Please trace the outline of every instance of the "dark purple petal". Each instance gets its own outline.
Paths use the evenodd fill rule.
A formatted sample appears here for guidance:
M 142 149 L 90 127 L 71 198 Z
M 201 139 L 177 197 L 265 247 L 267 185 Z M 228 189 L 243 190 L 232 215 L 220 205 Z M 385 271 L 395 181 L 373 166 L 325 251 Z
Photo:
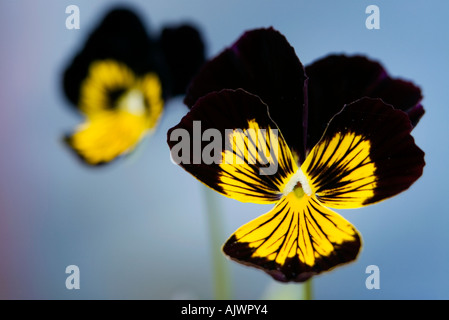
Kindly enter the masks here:
M 205 50 L 203 41 L 198 29 L 190 25 L 182 25 L 177 27 L 168 27 L 163 29 L 160 39 L 161 48 L 163 52 L 168 68 L 169 76 L 172 80 L 172 85 L 170 95 L 175 95 L 184 94 L 190 81 L 205 61 Z
M 411 82 L 399 79 L 394 79 L 387 77 L 376 86 L 368 95 L 372 97 L 378 97 L 394 107 L 407 113 L 411 122 L 413 127 L 417 124 L 424 113 L 424 109 L 420 102 L 421 102 L 422 98 L 421 90 Z
M 198 75 L 192 82 L 188 90 L 184 101 L 189 107 L 193 106 L 198 99 L 208 93 L 225 89 L 236 89 L 241 88 L 261 98 L 264 103 L 268 105 L 271 118 L 277 123 L 291 149 L 302 161 L 304 157 L 306 121 L 307 110 L 306 99 L 306 78 L 303 66 L 285 37 L 273 28 L 267 29 L 258 29 L 247 32 L 232 45 L 206 64 L 200 71 Z
M 177 27 L 168 27 L 164 28 L 159 39 L 151 38 L 147 32 L 144 24 L 138 13 L 131 9 L 118 7 L 108 12 L 98 25 L 88 36 L 86 41 L 63 72 L 63 89 L 66 96 L 74 107 L 78 107 L 81 84 L 88 74 L 89 68 L 94 61 L 109 59 L 123 63 L 139 77 L 152 71 L 157 74 L 162 83 L 164 99 L 184 93 L 188 83 L 204 62 L 204 46 L 199 32 L 193 25 L 181 25 Z
M 317 143 L 331 118 L 342 109 L 344 105 L 364 97 L 380 98 L 395 108 L 406 112 L 413 126 L 417 124 L 419 120 L 424 113 L 424 109 L 420 103 L 422 99 L 421 90 L 411 82 L 391 78 L 386 71 L 378 62 L 372 61 L 362 56 L 330 55 L 306 67 L 306 73 L 309 78 L 308 85 L 308 109 L 309 117 L 308 122 L 307 145 L 308 151 Z
M 140 19 L 134 12 L 127 9 L 116 8 L 110 11 L 88 37 L 86 42 L 79 52 L 65 70 L 63 76 L 63 85 L 64 91 L 67 97 L 72 103 L 74 107 L 78 107 L 81 83 L 87 76 L 91 63 L 97 60 L 111 59 L 122 62 L 137 74 L 141 75 L 157 68 L 157 64 L 155 60 L 154 48 L 154 44 L 149 37 Z

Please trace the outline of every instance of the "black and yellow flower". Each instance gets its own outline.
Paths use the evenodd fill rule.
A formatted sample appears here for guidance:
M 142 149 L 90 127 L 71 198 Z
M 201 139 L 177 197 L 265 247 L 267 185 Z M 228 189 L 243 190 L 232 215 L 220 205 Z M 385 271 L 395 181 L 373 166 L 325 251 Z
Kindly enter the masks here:
M 246 33 L 234 44 L 204 66 L 194 79 L 186 95 L 185 102 L 191 109 L 178 125 L 168 131 L 168 143 L 172 152 L 184 152 L 188 155 L 178 164 L 209 187 L 228 197 L 247 202 L 275 205 L 273 209 L 239 228 L 224 244 L 224 253 L 240 263 L 262 269 L 278 281 L 304 281 L 313 276 L 355 259 L 361 249 L 361 236 L 353 225 L 331 209 L 357 208 L 376 203 L 406 190 L 422 175 L 425 154 L 416 145 L 410 132 L 424 112 L 419 88 L 409 82 L 390 78 L 379 64 L 362 57 L 330 56 L 304 68 L 284 36 L 271 28 L 254 30 Z M 214 152 L 215 148 L 207 148 L 212 136 L 222 141 L 213 144 L 221 147 L 216 162 L 198 161 L 195 147 L 185 150 L 175 147 L 179 142 L 174 133 L 179 129 L 194 137 L 199 123 L 203 133 L 210 132 L 200 143 L 204 153 Z M 277 169 L 267 174 L 260 171 L 273 166 Z M 218 131 L 221 135 L 211 135 L 212 130 Z
M 188 82 L 204 61 L 204 47 L 199 32 L 193 26 L 183 25 L 176 27 L 164 28 L 158 40 L 151 38 L 137 15 L 129 9 L 117 8 L 109 12 L 95 30 L 91 33 L 82 49 L 72 60 L 63 75 L 63 86 L 65 94 L 75 108 L 85 117 L 85 121 L 72 133 L 66 136 L 65 142 L 89 165 L 97 165 L 107 163 L 134 150 L 143 137 L 155 129 L 164 110 L 164 102 L 171 97 L 185 93 Z

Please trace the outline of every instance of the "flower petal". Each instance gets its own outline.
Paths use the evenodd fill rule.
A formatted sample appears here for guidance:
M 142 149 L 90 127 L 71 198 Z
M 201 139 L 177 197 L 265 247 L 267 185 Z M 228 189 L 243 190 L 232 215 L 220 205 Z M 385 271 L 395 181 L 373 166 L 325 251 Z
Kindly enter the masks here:
M 308 101 L 309 109 L 307 147 L 309 151 L 318 141 L 331 118 L 342 109 L 344 105 L 364 97 L 381 98 L 385 102 L 407 113 L 413 125 L 417 124 L 424 112 L 423 107 L 420 103 L 422 99 L 421 90 L 411 82 L 391 78 L 379 63 L 360 56 L 330 55 L 306 67 L 306 73 L 309 78 L 308 87 Z
M 98 60 L 114 60 L 123 63 L 139 76 L 150 71 L 156 71 L 158 74 L 163 73 L 158 70 L 155 61 L 154 46 L 139 18 L 135 13 L 127 9 L 114 9 L 108 13 L 99 25 L 89 36 L 85 44 L 64 72 L 63 77 L 63 86 L 65 94 L 72 103 L 74 107 L 79 107 L 79 100 L 82 81 L 87 77 L 91 63 Z
M 133 150 L 148 131 L 148 120 L 146 116 L 140 116 L 127 112 L 105 111 L 97 114 L 79 127 L 72 135 L 66 137 L 65 141 L 87 165 L 101 165 L 109 162 L 120 156 L 128 154 Z
M 330 269 L 340 264 L 350 262 L 356 258 L 361 246 L 360 236 L 356 229 L 338 214 L 320 204 L 316 198 L 305 195 L 300 199 L 292 192 L 281 200 L 272 210 L 239 228 L 224 245 L 223 250 L 230 258 L 240 263 L 262 269 L 269 274 L 276 280 L 284 282 L 292 281 L 301 282 L 306 280 L 314 275 Z
M 355 208 L 380 201 L 402 192 L 411 186 L 422 174 L 424 164 L 424 152 L 416 146 L 410 132 L 412 128 L 409 119 L 405 113 L 386 104 L 381 99 L 363 98 L 344 107 L 342 111 L 333 117 L 319 143 L 315 146 L 307 157 L 301 168 L 308 178 L 313 192 L 324 205 L 334 208 Z
M 273 203 L 281 198 L 283 190 L 289 179 L 297 171 L 297 166 L 290 151 L 276 125 L 268 115 L 267 107 L 258 97 L 247 92 L 242 89 L 236 90 L 225 90 L 211 93 L 200 99 L 179 124 L 168 131 L 167 141 L 170 148 L 172 157 L 179 165 L 206 185 L 226 196 L 245 202 L 264 203 Z
M 171 80 L 170 94 L 168 95 L 173 96 L 185 93 L 188 85 L 193 77 L 198 71 L 205 61 L 205 51 L 204 44 L 198 29 L 190 25 L 185 24 L 177 27 L 167 27 L 163 29 L 160 38 L 160 44 L 168 69 L 168 75 Z
M 234 89 L 241 88 L 260 97 L 269 107 L 270 116 L 282 131 L 287 143 L 295 154 L 300 160 L 304 160 L 304 152 L 307 106 L 305 101 L 306 79 L 303 66 L 285 37 L 273 28 L 267 29 L 258 29 L 246 32 L 230 47 L 226 49 L 215 58 L 205 64 L 193 81 L 188 89 L 184 102 L 191 108 L 197 100 L 208 93 L 225 89 Z

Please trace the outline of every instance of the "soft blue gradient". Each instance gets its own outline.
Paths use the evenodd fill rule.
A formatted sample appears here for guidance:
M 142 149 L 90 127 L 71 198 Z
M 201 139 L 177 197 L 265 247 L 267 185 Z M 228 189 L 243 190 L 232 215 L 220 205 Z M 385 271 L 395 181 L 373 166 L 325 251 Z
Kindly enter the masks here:
M 180 98 L 169 101 L 162 121 L 154 136 L 144 142 L 140 153 L 133 158 L 98 169 L 91 169 L 81 165 L 60 142 L 62 134 L 69 131 L 82 120 L 69 106 L 61 92 L 61 71 L 108 8 L 112 6 L 113 1 L 0 0 L 0 80 L 0 299 L 132 299 L 213 298 L 210 246 L 202 185 L 180 168 L 170 162 L 165 133 L 187 112 Z M 413 133 L 417 143 L 427 154 L 424 175 L 407 191 L 383 203 L 366 208 L 339 212 L 357 227 L 363 238 L 363 248 L 356 262 L 314 278 L 314 291 L 316 299 L 449 299 L 449 208 L 448 204 L 449 112 L 448 78 L 449 68 L 449 29 L 447 25 L 448 2 L 443 0 L 427 1 L 354 1 L 190 0 L 125 1 L 135 3 L 152 33 L 157 34 L 164 24 L 191 21 L 201 27 L 211 57 L 233 42 L 247 29 L 273 26 L 285 35 L 303 63 L 307 64 L 330 53 L 364 54 L 381 62 L 393 76 L 412 80 L 423 89 L 426 114 Z M 222 259 L 231 269 L 234 297 L 240 299 L 258 299 L 267 297 L 280 287 L 292 292 L 301 290 L 299 285 L 278 285 L 262 272 Z M 245 204 L 216 195 L 224 213 L 223 241 L 242 224 L 269 210 L 271 206 Z M 71 4 L 79 5 L 81 13 L 81 30 L 65 29 L 65 7 Z M 78 265 L 81 272 L 81 289 L 69 291 L 65 287 L 65 267 L 72 264 Z M 365 8 L 371 4 L 379 5 L 381 15 L 381 30 L 365 29 Z M 365 268 L 371 264 L 379 265 L 381 273 L 381 290 L 367 290 Z

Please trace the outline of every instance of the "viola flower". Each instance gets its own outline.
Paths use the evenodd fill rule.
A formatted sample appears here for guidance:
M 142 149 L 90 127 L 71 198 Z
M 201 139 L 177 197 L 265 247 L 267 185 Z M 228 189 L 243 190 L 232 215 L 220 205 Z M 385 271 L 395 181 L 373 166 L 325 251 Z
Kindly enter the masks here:
M 270 28 L 250 31 L 216 57 L 204 65 L 188 89 L 185 101 L 191 109 L 178 125 L 168 131 L 168 143 L 174 158 L 183 152 L 179 165 L 209 187 L 226 196 L 240 201 L 275 205 L 273 209 L 239 228 L 223 246 L 224 253 L 237 262 L 264 270 L 276 280 L 302 282 L 317 274 L 354 260 L 361 249 L 361 236 L 355 227 L 331 209 L 357 208 L 376 203 L 408 189 L 422 174 L 424 164 L 424 154 L 411 137 L 412 124 L 417 124 L 424 111 L 419 88 L 409 82 L 390 78 L 379 64 L 362 57 L 331 56 L 304 68 L 284 36 Z M 199 128 L 203 134 L 200 144 L 203 155 L 216 152 L 215 162 L 198 160 L 198 147 L 179 148 L 179 131 L 187 132 L 189 137 L 197 135 Z M 263 170 L 274 165 L 278 169 L 268 174 L 261 174 Z
M 88 37 L 84 46 L 65 69 L 63 76 L 63 88 L 66 96 L 74 107 L 85 117 L 85 121 L 72 133 L 66 136 L 65 141 L 87 165 L 98 165 L 108 163 L 120 156 L 124 156 L 132 152 L 145 135 L 150 134 L 156 127 L 163 113 L 165 101 L 171 97 L 185 93 L 188 82 L 204 61 L 204 47 L 199 32 L 191 25 L 181 25 L 177 27 L 164 28 L 158 40 L 149 37 L 139 17 L 131 10 L 124 8 L 117 8 L 110 11 Z

